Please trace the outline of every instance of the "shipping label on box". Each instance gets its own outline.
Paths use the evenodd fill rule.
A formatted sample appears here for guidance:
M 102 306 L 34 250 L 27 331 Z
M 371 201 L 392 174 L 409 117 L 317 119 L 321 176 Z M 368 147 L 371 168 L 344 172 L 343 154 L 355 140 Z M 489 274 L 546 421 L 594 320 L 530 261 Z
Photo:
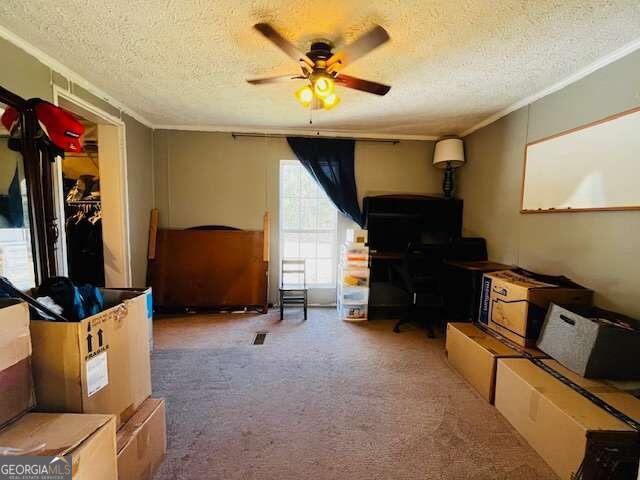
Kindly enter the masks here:
M 86 361 L 86 374 L 87 396 L 90 397 L 108 385 L 108 361 L 107 352 L 104 351 Z

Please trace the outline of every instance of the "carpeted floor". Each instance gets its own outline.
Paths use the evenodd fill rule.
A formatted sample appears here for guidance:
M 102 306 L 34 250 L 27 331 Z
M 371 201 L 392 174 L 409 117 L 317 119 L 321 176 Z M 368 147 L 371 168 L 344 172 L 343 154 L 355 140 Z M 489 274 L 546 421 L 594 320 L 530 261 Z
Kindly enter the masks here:
M 392 321 L 376 321 L 352 325 L 338 320 L 334 309 L 310 309 L 309 321 L 303 323 L 295 309 L 280 323 L 276 311 L 265 315 L 222 314 L 164 318 L 155 321 L 155 352 L 152 360 L 154 395 L 167 398 L 168 454 L 154 480 L 185 479 L 210 480 L 252 479 L 269 480 L 303 480 L 343 479 L 356 480 L 399 479 L 542 480 L 556 478 L 542 460 L 494 409 L 485 402 L 446 364 L 442 339 L 429 340 L 422 331 L 409 326 L 399 335 L 391 332 Z M 264 345 L 252 346 L 256 331 L 269 331 Z

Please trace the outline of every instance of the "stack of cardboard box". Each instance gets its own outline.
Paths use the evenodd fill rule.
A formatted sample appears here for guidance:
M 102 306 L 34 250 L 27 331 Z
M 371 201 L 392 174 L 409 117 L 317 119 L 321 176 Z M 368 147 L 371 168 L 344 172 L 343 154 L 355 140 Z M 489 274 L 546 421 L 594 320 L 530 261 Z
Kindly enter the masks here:
M 447 327 L 446 351 L 449 363 L 488 401 L 498 409 L 562 479 L 571 479 L 580 471 L 584 478 L 600 478 L 595 471 L 603 466 L 583 461 L 594 455 L 601 455 L 599 461 L 603 464 L 602 452 L 616 450 L 618 464 L 615 478 L 634 478 L 638 470 L 639 432 L 611 412 L 610 406 L 632 419 L 640 419 L 640 400 L 600 379 L 586 379 L 550 357 L 547 353 L 555 354 L 555 350 L 544 348 L 544 352 L 535 347 L 546 318 L 557 316 L 557 303 L 569 308 L 584 309 L 591 305 L 593 292 L 565 278 L 539 275 L 521 270 L 486 273 L 483 278 L 478 324 L 450 323 Z M 600 401 L 605 404 L 597 404 L 575 389 L 572 384 Z M 558 344 L 548 339 L 552 330 L 548 329 L 546 341 L 537 345 Z M 574 347 L 578 348 L 580 340 L 573 337 Z M 622 458 L 619 453 L 636 451 Z
M 165 412 L 164 400 L 151 398 L 149 337 L 150 291 L 103 289 L 107 309 L 78 322 L 60 322 L 29 319 L 29 310 L 24 302 L 10 301 L 0 304 L 0 383 L 4 387 L 0 402 L 0 442 L 5 454 L 35 457 L 59 457 L 57 469 L 71 468 L 74 479 L 109 480 L 148 480 L 162 461 L 166 450 Z M 34 406 L 38 413 L 28 413 Z M 5 457 L 5 461 L 10 462 L 12 457 Z

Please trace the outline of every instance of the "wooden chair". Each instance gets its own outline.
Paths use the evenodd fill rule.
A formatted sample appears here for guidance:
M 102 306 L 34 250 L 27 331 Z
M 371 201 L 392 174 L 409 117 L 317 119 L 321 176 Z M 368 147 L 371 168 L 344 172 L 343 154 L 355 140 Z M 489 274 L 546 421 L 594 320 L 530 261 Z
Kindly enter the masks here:
M 284 309 L 285 305 L 302 305 L 304 310 L 304 320 L 307 320 L 307 305 L 306 266 L 304 260 L 282 260 L 281 281 L 281 285 L 279 290 L 280 302 L 280 319 L 283 320 L 284 316 Z M 296 276 L 296 282 L 290 282 L 286 277 Z

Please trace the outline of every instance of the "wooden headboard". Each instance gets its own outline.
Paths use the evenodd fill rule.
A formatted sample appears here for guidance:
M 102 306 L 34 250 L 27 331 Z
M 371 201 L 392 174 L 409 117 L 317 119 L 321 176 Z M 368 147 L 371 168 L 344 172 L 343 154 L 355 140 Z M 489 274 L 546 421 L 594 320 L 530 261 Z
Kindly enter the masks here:
M 153 219 L 150 239 L 149 259 L 150 276 L 155 306 L 161 308 L 199 308 L 203 309 L 254 308 L 266 313 L 268 305 L 268 280 L 270 219 L 267 211 L 264 216 L 263 231 L 229 230 L 187 230 L 159 229 L 154 234 Z M 156 238 L 153 247 L 151 238 Z

